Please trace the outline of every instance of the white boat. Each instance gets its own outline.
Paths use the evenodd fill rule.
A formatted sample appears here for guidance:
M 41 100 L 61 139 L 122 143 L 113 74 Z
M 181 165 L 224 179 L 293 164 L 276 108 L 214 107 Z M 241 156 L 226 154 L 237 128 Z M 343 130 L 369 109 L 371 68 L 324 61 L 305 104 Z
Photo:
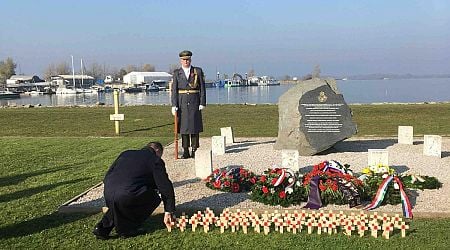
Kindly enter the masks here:
M 224 82 L 225 82 L 224 87 L 240 87 L 245 86 L 245 83 L 239 79 L 225 79 Z
M 56 91 L 56 94 L 78 94 L 83 92 L 80 92 L 76 89 L 71 89 L 64 87 L 58 87 Z
M 258 81 L 257 82 L 258 86 L 265 86 L 280 85 L 280 82 L 275 79 L 272 78 L 267 76 L 261 76 L 263 77 L 258 77 Z
M 58 83 L 58 87 L 56 91 L 56 94 L 86 94 L 97 93 L 91 89 L 84 89 L 83 87 L 84 81 L 83 62 L 81 58 L 81 87 L 79 88 L 76 87 L 75 76 L 74 66 L 73 61 L 73 56 L 71 56 L 72 60 L 72 78 L 73 84 L 72 88 L 67 88 L 65 83 L 64 80 Z
M 0 91 L 0 99 L 7 99 L 20 98 L 20 94 L 19 93 L 15 93 L 10 91 Z

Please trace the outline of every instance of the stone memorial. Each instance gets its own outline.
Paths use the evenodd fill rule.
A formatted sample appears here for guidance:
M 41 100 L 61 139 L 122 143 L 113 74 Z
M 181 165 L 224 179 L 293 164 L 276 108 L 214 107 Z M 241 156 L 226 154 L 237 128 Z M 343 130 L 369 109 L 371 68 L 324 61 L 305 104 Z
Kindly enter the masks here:
M 224 127 L 222 128 L 221 129 L 221 136 L 225 136 L 226 140 L 226 144 L 233 144 L 234 142 L 234 138 L 233 134 L 232 127 Z
M 195 173 L 196 177 L 203 179 L 204 179 L 209 176 L 212 172 L 212 155 L 211 150 L 202 149 L 198 149 L 196 152 L 195 157 Z
M 339 93 L 334 79 L 328 78 L 326 79 L 314 78 L 313 79 L 301 82 L 293 87 L 280 97 L 278 105 L 279 111 L 279 122 L 278 137 L 274 148 L 278 150 L 286 149 L 297 150 L 299 154 L 304 156 L 313 155 L 328 149 L 338 142 L 350 137 L 357 132 L 356 126 L 352 121 L 352 114 L 350 109 L 344 100 L 343 95 Z
M 214 136 L 213 135 L 211 144 L 212 154 L 217 155 L 221 155 L 225 154 L 226 143 L 225 142 L 225 136 Z
M 298 171 L 299 169 L 299 155 L 297 150 L 282 150 L 282 168 L 289 168 L 295 171 Z
M 398 144 L 406 144 L 413 145 L 413 126 L 398 126 Z
M 424 135 L 424 141 L 423 150 L 423 154 L 427 156 L 435 156 L 441 158 L 442 146 L 442 137 L 437 135 Z
M 368 149 L 368 166 L 379 166 L 377 165 L 389 166 L 388 155 L 388 150 L 386 149 Z

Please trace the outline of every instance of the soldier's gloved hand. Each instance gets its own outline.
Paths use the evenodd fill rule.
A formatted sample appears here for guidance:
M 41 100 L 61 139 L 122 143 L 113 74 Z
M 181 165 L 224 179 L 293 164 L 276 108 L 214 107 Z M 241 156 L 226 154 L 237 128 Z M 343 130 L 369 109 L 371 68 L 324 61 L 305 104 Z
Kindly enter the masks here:
M 171 111 L 172 113 L 173 116 L 174 114 L 174 117 L 178 109 L 177 107 L 172 107 Z
M 200 111 L 204 109 L 206 107 L 202 105 L 199 105 L 199 109 Z

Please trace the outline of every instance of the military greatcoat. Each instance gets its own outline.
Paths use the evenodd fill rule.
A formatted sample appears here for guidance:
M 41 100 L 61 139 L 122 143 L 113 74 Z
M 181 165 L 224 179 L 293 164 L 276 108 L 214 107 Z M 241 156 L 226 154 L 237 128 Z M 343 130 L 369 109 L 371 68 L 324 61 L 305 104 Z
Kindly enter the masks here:
M 191 66 L 189 77 L 187 80 L 182 67 L 175 70 L 173 75 L 172 92 L 171 101 L 172 99 L 172 107 L 178 107 L 178 129 L 180 134 L 197 134 L 203 131 L 202 113 L 199 109 L 199 105 L 206 106 L 206 95 L 204 78 L 204 74 L 201 68 L 197 67 Z

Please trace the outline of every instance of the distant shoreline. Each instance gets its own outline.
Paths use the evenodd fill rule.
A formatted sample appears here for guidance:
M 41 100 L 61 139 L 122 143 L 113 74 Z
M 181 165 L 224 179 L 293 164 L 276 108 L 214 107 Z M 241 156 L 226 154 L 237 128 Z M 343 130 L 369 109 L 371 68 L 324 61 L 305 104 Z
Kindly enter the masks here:
M 100 103 L 102 104 L 84 105 L 79 105 L 57 106 L 46 106 L 38 104 L 39 105 L 32 105 L 28 104 L 24 105 L 10 105 L 0 106 L 0 109 L 6 109 L 11 108 L 9 109 L 22 108 L 98 108 L 96 107 L 105 108 L 113 108 L 115 105 Z M 439 102 L 386 102 L 364 103 L 349 103 L 348 106 L 379 105 L 426 105 L 445 104 L 449 104 L 450 101 L 443 101 Z M 269 103 L 225 103 L 223 104 L 208 104 L 218 106 L 231 105 L 242 105 L 246 106 L 269 105 L 277 106 L 279 104 Z M 120 105 L 120 107 L 127 107 L 148 106 L 172 106 L 169 104 L 142 104 L 132 105 L 126 104 L 128 105 Z

